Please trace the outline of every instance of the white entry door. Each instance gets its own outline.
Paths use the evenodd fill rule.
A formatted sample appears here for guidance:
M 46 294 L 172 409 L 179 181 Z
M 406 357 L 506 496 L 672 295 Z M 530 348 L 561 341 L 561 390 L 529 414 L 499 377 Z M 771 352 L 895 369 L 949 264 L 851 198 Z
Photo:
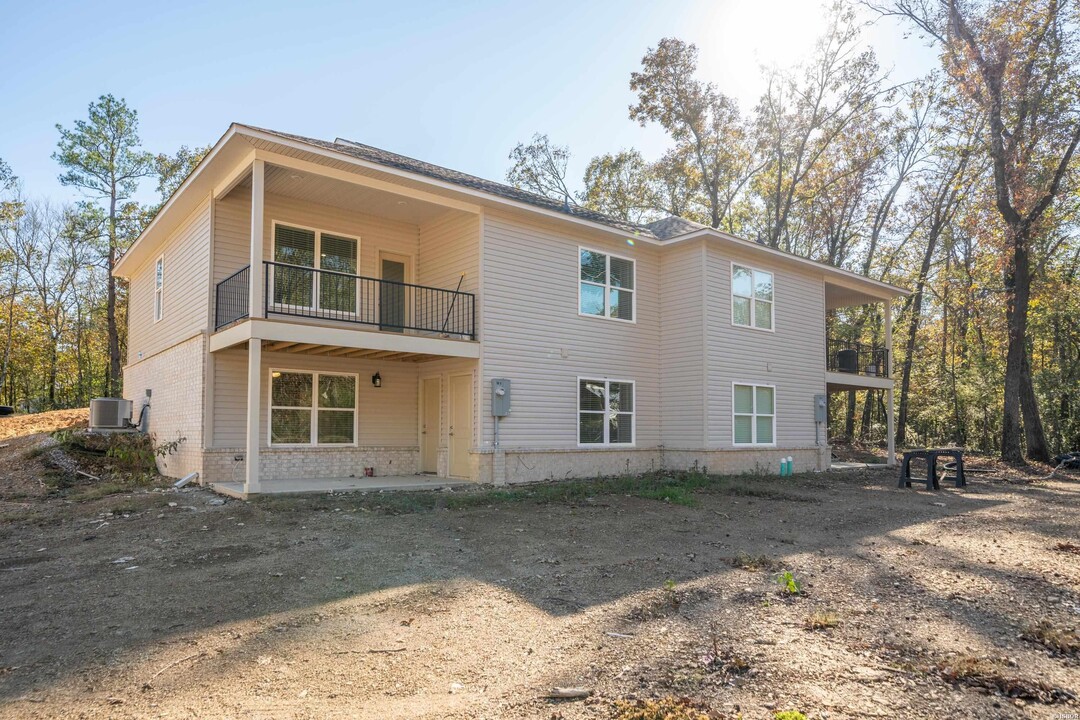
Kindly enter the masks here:
M 450 394 L 449 411 L 450 415 L 449 436 L 449 475 L 457 477 L 466 477 L 470 475 L 469 455 L 473 424 L 473 411 L 472 374 L 466 375 L 451 375 L 450 380 Z
M 440 417 L 441 395 L 441 386 L 440 377 L 422 379 L 421 435 L 420 439 L 421 449 L 421 473 L 436 473 L 438 469 L 438 445 L 441 434 Z

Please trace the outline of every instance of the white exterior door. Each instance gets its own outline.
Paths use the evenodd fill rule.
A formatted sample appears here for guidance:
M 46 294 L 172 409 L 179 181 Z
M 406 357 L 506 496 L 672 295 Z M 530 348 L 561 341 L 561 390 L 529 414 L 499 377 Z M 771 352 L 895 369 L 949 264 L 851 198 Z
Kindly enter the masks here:
M 436 473 L 438 469 L 438 446 L 441 433 L 440 415 L 441 395 L 441 386 L 440 377 L 422 379 L 421 434 L 420 438 L 421 452 L 421 472 L 428 473 Z
M 450 391 L 449 462 L 449 475 L 457 477 L 470 477 L 469 452 L 471 441 L 473 422 L 472 401 L 472 374 L 467 375 L 451 375 L 450 380 Z

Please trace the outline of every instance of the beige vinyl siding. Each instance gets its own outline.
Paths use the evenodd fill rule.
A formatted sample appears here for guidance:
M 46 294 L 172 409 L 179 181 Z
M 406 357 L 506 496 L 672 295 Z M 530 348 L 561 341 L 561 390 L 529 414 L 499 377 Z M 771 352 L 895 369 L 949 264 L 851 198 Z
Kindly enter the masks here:
M 636 447 L 655 447 L 660 441 L 659 347 L 660 343 L 658 296 L 659 262 L 657 247 L 613 241 L 608 235 L 588 233 L 520 215 L 492 212 L 485 215 L 483 260 L 484 288 L 482 320 L 483 354 L 482 408 L 484 420 L 480 445 L 491 447 L 494 423 L 489 414 L 491 378 L 506 377 L 512 381 L 512 414 L 500 423 L 500 441 L 503 448 L 577 448 L 577 377 L 634 381 L 636 393 Z M 578 316 L 579 245 L 616 254 L 636 260 L 637 323 Z
M 705 373 L 704 359 L 705 338 L 704 327 L 705 309 L 702 301 L 705 277 L 704 266 L 705 247 L 703 241 L 686 243 L 668 248 L 661 254 L 661 341 L 662 435 L 665 448 L 680 449 L 701 449 L 704 443 Z
M 251 198 L 250 187 L 239 186 L 225 197 L 215 201 L 214 231 L 214 264 L 213 281 L 215 285 L 230 275 L 249 264 L 250 256 L 251 211 L 250 204 Z
M 761 257 L 736 248 L 710 245 L 708 251 L 706 293 L 707 302 L 706 333 L 708 357 L 708 448 L 734 448 L 732 437 L 732 383 L 776 385 L 776 443 L 778 447 L 809 447 L 815 445 L 815 427 L 813 415 L 813 395 L 825 392 L 824 293 L 823 276 L 787 263 Z M 774 332 L 736 326 L 731 321 L 731 267 L 733 262 L 773 273 L 775 306 Z
M 269 373 L 272 369 L 318 371 L 358 374 L 358 446 L 413 447 L 417 445 L 418 375 L 417 364 L 334 358 L 294 354 L 265 352 L 262 356 L 260 427 L 261 446 L 267 447 L 268 429 Z M 245 443 L 246 413 L 247 353 L 245 347 L 216 352 L 214 406 L 214 447 L 222 448 L 243 447 Z M 374 388 L 370 377 L 378 371 L 382 378 L 382 387 Z
M 273 194 L 266 194 L 264 202 L 264 260 L 273 260 L 273 223 L 290 224 L 357 238 L 360 244 L 359 274 L 370 277 L 379 277 L 378 254 L 380 250 L 410 256 L 415 263 L 418 245 L 418 229 L 416 225 L 391 220 L 353 210 L 307 202 Z M 250 263 L 250 189 L 238 187 L 226 198 L 219 201 L 215 221 L 215 284 Z
M 134 364 L 206 330 L 209 297 L 206 291 L 206 281 L 210 259 L 210 214 L 208 198 L 170 234 L 156 254 L 130 276 L 128 314 L 128 365 Z M 163 313 L 160 321 L 154 322 L 155 267 L 157 259 L 164 255 Z
M 465 277 L 460 281 L 462 292 L 476 293 L 478 288 L 479 236 L 479 216 L 456 211 L 450 211 L 443 216 L 419 227 L 419 253 L 417 265 L 416 283 L 436 288 L 456 289 L 463 272 Z

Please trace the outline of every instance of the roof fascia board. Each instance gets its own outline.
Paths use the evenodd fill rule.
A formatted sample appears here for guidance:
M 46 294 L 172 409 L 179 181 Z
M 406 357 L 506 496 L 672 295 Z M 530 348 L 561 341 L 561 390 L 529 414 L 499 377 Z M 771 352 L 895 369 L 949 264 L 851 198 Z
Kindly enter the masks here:
M 256 157 L 256 150 L 252 149 L 240 160 L 236 164 L 232 171 L 217 185 L 213 188 L 213 195 L 215 199 L 223 197 L 229 193 L 232 189 L 244 179 L 250 170 Z
M 183 195 L 210 164 L 220 151 L 237 132 L 238 124 L 232 123 L 229 128 L 179 187 L 177 188 L 128 250 L 115 264 L 111 272 L 112 276 L 123 277 L 125 262 L 147 237 L 154 232 L 161 218 L 167 214 L 178 199 Z

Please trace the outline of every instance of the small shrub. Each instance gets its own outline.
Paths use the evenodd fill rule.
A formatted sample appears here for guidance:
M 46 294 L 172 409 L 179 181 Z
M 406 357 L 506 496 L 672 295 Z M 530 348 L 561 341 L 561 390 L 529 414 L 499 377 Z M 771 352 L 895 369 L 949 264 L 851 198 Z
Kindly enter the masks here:
M 709 714 L 703 709 L 701 705 L 687 698 L 678 698 L 667 696 L 657 700 L 615 701 L 615 720 L 710 720 Z
M 1024 639 L 1038 643 L 1058 654 L 1066 656 L 1075 656 L 1080 657 L 1080 636 L 1073 629 L 1055 627 L 1049 620 L 1043 620 L 1027 628 L 1023 634 Z
M 106 456 L 112 460 L 118 469 L 137 472 L 156 472 L 156 460 L 158 456 L 164 457 L 175 451 L 183 440 L 183 438 L 155 447 L 153 436 L 139 433 L 125 433 L 109 435 Z
M 803 712 L 792 710 L 777 712 L 774 715 L 774 720 L 807 720 L 807 716 Z
M 829 611 L 823 611 L 819 610 L 812 613 L 806 618 L 805 625 L 808 630 L 823 630 L 835 628 L 839 625 L 839 619 L 836 613 Z
M 775 577 L 775 581 L 779 586 L 782 595 L 791 596 L 800 596 L 803 592 L 803 586 L 791 570 L 786 570 Z
M 951 684 L 982 688 L 1008 697 L 1035 701 L 1047 704 L 1072 701 L 1076 695 L 1071 691 L 1051 685 L 1041 680 L 1029 680 L 1018 677 L 1005 675 L 994 663 L 972 656 L 959 656 L 939 663 L 933 668 L 940 677 Z
M 676 582 L 672 579 L 666 579 L 663 584 L 663 589 L 666 602 L 674 607 L 678 607 L 681 602 L 676 588 L 677 588 Z
M 744 552 L 740 552 L 736 556 L 727 558 L 726 561 L 733 567 L 750 571 L 773 570 L 777 568 L 778 563 L 775 559 L 768 555 L 763 554 L 759 555 L 751 555 Z

